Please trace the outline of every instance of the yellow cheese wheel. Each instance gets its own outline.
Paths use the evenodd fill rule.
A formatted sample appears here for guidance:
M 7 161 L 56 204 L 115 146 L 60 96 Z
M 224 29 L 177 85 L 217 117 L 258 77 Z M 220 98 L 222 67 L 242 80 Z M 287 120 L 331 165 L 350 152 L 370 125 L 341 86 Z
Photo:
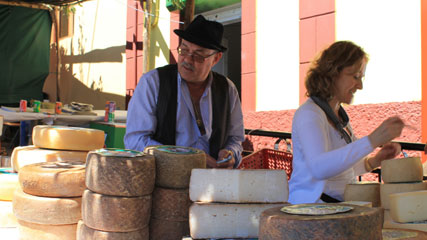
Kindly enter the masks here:
M 40 197 L 31 195 L 24 193 L 19 187 L 15 192 L 13 202 L 13 211 L 17 219 L 28 222 L 40 224 L 59 225 L 77 224 L 77 223 L 81 218 L 81 204 L 82 198 L 62 198 Z
M 0 201 L 0 228 L 8 228 L 17 227 L 18 225 L 17 220 L 13 213 L 13 211 L 12 202 L 8 201 Z
M 344 201 L 360 201 L 371 202 L 373 207 L 378 207 L 381 205 L 380 196 L 380 182 L 362 181 L 362 182 L 358 182 L 349 184 L 346 185 L 344 193 Z
M 416 230 L 420 231 L 427 232 L 427 221 L 412 222 L 406 223 L 400 223 L 393 221 L 393 220 L 390 215 L 390 210 L 385 210 L 384 215 L 384 223 L 383 227 L 385 228 L 402 229 L 407 229 Z
M 76 236 L 77 224 L 59 225 L 48 225 L 32 223 L 20 220 L 18 220 L 19 226 L 19 239 L 22 240 L 75 240 Z
M 125 196 L 129 197 L 146 195 L 152 193 L 154 187 L 155 177 L 155 161 L 153 156 L 136 151 L 120 149 L 102 149 L 89 152 L 86 165 L 86 182 L 87 188 L 94 192 L 107 195 L 118 196 Z
M 406 192 L 418 191 L 423 190 L 427 190 L 427 180 L 422 182 L 400 183 L 387 183 L 381 184 L 380 189 L 381 203 L 383 208 L 386 209 L 390 209 L 390 201 L 389 196 L 390 194 Z
M 77 151 L 59 150 L 47 149 L 39 148 L 33 145 L 29 146 L 15 147 L 12 153 L 11 157 L 12 167 L 15 172 L 19 172 L 19 169 L 26 165 L 42 162 L 54 162 L 58 161 L 63 162 L 85 162 L 88 151 Z
M 0 201 L 12 201 L 13 197 L 14 191 L 19 187 L 18 174 L 14 173 L 11 168 L 0 168 Z
M 152 217 L 163 220 L 178 221 L 188 221 L 189 208 L 192 203 L 189 197 L 189 193 L 188 189 L 168 189 L 164 188 L 156 187 L 153 193 Z
M 392 218 L 395 222 L 405 223 L 408 222 L 423 221 L 427 220 L 427 190 L 423 190 L 421 191 L 417 191 L 397 193 L 391 194 L 389 195 L 390 207 L 390 214 Z
M 409 157 L 407 158 L 402 158 L 387 160 L 381 162 L 381 170 L 382 178 L 385 183 L 413 182 L 422 181 L 423 179 L 423 169 L 421 161 L 419 157 Z
M 156 186 L 167 188 L 181 189 L 189 187 L 190 178 L 192 169 L 197 168 L 206 168 L 206 158 L 205 153 L 201 150 L 189 147 L 172 146 L 168 145 L 163 145 L 161 146 L 156 146 L 148 147 L 143 151 L 149 154 L 154 155 L 156 163 Z
M 153 240 L 179 239 L 180 240 L 185 236 L 188 236 L 190 231 L 189 228 L 189 222 L 188 220 L 184 221 L 172 221 L 168 220 L 151 218 L 149 227 L 150 229 L 150 239 Z
M 81 197 L 85 188 L 85 164 L 81 162 L 44 162 L 42 163 L 38 163 L 27 165 L 20 169 L 19 176 L 19 181 L 22 189 L 25 193 L 37 196 L 48 197 Z
M 85 128 L 74 127 L 60 126 L 56 126 L 38 125 L 33 128 L 32 138 L 34 145 L 38 147 L 52 149 L 73 150 L 86 151 L 90 151 L 102 148 L 104 146 L 105 136 L 104 132 L 100 130 Z
M 128 232 L 140 230 L 148 225 L 151 211 L 151 202 L 152 200 L 151 195 L 147 195 L 139 197 L 127 197 L 111 196 L 95 193 L 89 190 L 85 190 L 83 195 L 82 214 L 83 221 L 85 225 L 93 229 L 102 231 L 113 232 Z
M 83 221 L 79 221 L 78 223 L 77 230 L 77 240 L 93 240 L 91 239 L 98 240 L 148 240 L 149 238 L 149 229 L 147 225 L 143 228 L 139 230 L 130 232 L 109 232 L 101 231 L 90 228 L 85 225 Z

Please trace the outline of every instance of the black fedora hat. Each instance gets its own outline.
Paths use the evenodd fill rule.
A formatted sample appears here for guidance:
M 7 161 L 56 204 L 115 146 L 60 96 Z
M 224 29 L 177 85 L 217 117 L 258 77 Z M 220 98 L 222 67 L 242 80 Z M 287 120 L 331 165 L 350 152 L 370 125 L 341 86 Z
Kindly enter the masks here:
M 202 15 L 198 15 L 190 24 L 185 30 L 175 29 L 174 32 L 181 38 L 190 42 L 206 48 L 217 50 L 223 52 L 228 49 L 221 45 L 223 34 L 224 29 L 222 24 L 218 22 L 206 20 Z

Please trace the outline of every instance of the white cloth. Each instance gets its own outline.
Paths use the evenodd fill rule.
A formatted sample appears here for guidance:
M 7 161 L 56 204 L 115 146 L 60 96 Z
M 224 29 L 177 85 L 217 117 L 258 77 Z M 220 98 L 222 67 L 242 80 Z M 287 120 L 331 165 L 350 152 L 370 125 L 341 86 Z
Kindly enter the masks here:
M 357 176 L 366 172 L 364 165 L 364 157 L 374 151 L 367 136 L 357 140 L 353 135 L 353 143 L 347 144 L 336 129 L 329 123 L 325 113 L 309 98 L 304 104 L 299 107 L 295 113 L 292 124 L 293 160 L 293 170 L 289 184 L 290 192 L 289 202 L 293 204 L 304 203 L 319 203 L 321 194 L 325 193 L 339 200 L 343 200 L 343 195 L 346 184 L 355 181 Z

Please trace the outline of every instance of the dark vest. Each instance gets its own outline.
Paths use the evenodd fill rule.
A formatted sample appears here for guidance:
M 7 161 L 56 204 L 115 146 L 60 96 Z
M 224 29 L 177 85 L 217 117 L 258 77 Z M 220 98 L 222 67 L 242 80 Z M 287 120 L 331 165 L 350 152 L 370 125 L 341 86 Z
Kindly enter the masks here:
M 156 113 L 157 121 L 156 131 L 153 137 L 156 141 L 166 145 L 175 145 L 176 135 L 177 94 L 178 84 L 177 77 L 178 73 L 176 64 L 158 68 L 160 82 L 157 103 L 157 109 Z M 209 142 L 210 155 L 216 159 L 220 149 L 224 148 L 227 140 L 227 134 L 229 127 L 230 111 L 230 107 L 228 91 L 228 83 L 226 78 L 218 73 L 212 72 L 213 78 L 211 86 L 212 100 L 212 109 L 213 113 L 212 120 L 212 133 Z

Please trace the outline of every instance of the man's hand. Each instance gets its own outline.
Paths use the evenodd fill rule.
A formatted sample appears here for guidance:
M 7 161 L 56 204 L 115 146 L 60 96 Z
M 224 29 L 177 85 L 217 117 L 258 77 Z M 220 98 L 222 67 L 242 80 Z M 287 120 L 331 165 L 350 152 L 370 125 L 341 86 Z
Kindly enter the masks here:
M 207 154 L 206 155 L 206 160 L 207 168 L 227 168 L 232 169 L 235 163 L 235 160 L 234 155 L 232 151 L 225 149 L 223 149 L 219 151 L 218 156 L 218 160 L 214 159 L 214 158 Z M 230 157 L 231 157 L 231 159 L 225 162 L 220 163 L 216 163 L 227 158 Z

